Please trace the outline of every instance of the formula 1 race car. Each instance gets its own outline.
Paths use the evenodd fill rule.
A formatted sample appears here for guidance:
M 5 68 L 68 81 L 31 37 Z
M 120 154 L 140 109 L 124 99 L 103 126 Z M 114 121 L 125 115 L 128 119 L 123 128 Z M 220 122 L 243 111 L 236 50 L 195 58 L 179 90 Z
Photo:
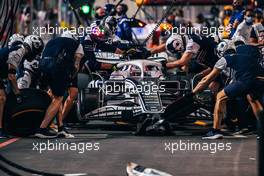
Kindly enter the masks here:
M 179 97 L 191 91 L 195 83 L 195 77 L 190 77 L 183 72 L 178 72 L 172 75 L 167 74 L 161 64 L 167 59 L 163 57 L 152 57 L 147 59 L 133 60 L 126 60 L 118 59 L 118 56 L 112 57 L 108 60 L 101 54 L 98 60 L 105 63 L 117 64 L 117 69 L 108 75 L 102 74 L 100 72 L 87 74 L 80 73 L 78 76 L 78 83 L 79 93 L 77 103 L 77 116 L 80 121 L 100 120 L 113 121 L 124 121 L 124 122 L 140 124 L 148 119 L 152 119 L 154 122 L 160 119 L 167 118 L 163 116 L 167 106 L 171 104 Z M 197 96 L 195 101 L 191 100 L 196 104 L 189 103 L 191 107 L 186 109 L 184 113 L 182 112 L 178 114 L 174 111 L 175 117 L 171 122 L 183 121 L 187 119 L 197 120 L 200 119 L 211 119 L 212 117 L 210 103 L 211 99 L 210 92 L 206 91 L 201 97 Z M 174 107 L 177 109 L 181 109 L 184 107 Z M 187 102 L 184 106 L 189 107 Z M 209 106 L 204 106 L 203 104 L 207 104 Z

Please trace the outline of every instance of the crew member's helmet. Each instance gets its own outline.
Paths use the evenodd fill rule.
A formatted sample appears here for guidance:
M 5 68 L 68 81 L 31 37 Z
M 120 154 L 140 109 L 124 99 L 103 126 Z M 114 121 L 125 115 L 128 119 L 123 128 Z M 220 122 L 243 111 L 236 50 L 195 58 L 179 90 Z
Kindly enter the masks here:
M 232 40 L 228 40 L 226 39 L 224 40 L 217 45 L 216 52 L 218 57 L 220 58 L 227 54 L 232 54 L 236 52 L 236 48 Z
M 185 47 L 184 48 L 183 36 L 176 34 L 172 34 L 174 35 L 170 36 L 166 42 L 166 49 L 169 54 L 175 55 L 175 54 L 183 52 Z
M 36 55 L 40 54 L 42 51 L 44 47 L 44 43 L 42 39 L 40 39 L 42 38 L 36 35 L 31 35 L 27 36 L 24 40 L 24 46 L 28 48 L 31 54 Z
M 13 34 L 9 39 L 8 46 L 9 48 L 16 45 L 23 44 L 24 38 L 24 36 L 17 33 Z
M 115 17 L 111 16 L 109 16 L 103 20 L 102 21 L 100 25 L 104 26 L 106 28 L 113 34 L 115 34 L 117 25 L 117 21 Z
M 123 4 L 118 5 L 116 11 L 118 16 L 125 15 L 126 14 L 128 10 L 128 6 L 127 5 L 122 3 Z
M 64 31 L 61 35 L 61 37 L 70 38 L 75 40 L 78 41 L 79 37 L 78 36 L 75 32 L 68 30 L 66 31 Z
M 237 36 L 233 38 L 233 41 L 235 46 L 244 45 L 246 44 L 245 38 L 241 36 Z
M 115 5 L 113 4 L 107 3 L 106 5 L 105 3 L 104 10 L 105 8 L 106 15 L 116 15 Z
M 92 24 L 91 27 L 91 36 L 99 40 L 105 41 L 105 42 L 113 39 L 116 29 L 117 22 L 115 18 L 112 16 L 108 16 L 108 17 L 102 20 L 100 24 L 101 25 Z

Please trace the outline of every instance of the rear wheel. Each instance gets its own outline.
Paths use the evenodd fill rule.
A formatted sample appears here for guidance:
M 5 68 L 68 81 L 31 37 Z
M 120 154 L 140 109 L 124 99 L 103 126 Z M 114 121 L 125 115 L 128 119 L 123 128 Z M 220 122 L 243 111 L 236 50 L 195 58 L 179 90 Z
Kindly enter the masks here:
M 5 114 L 4 123 L 7 130 L 9 132 L 12 134 L 20 136 L 24 136 L 33 134 L 37 128 L 39 128 L 40 125 L 44 117 L 46 110 L 51 102 L 51 99 L 48 94 L 44 91 L 37 89 L 22 89 L 20 94 L 24 97 L 23 99 L 23 103 L 19 104 L 17 104 L 15 95 L 11 94 L 7 95 L 7 102 L 5 108 Z

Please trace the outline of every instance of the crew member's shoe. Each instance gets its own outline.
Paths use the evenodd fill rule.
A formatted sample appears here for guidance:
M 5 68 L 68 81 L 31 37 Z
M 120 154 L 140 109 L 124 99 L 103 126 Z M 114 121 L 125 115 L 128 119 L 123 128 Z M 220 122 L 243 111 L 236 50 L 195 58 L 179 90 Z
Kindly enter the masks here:
M 40 138 L 45 138 L 43 139 L 48 138 L 56 138 L 57 136 L 57 134 L 52 132 L 47 128 L 39 128 L 36 132 L 34 136 Z
M 53 123 L 48 127 L 49 129 L 50 130 L 51 130 L 56 133 L 58 133 L 58 125 L 56 125 Z
M 247 128 L 243 128 L 238 131 L 233 133 L 233 135 L 242 135 L 250 132 L 251 131 Z
M 0 138 L 8 138 L 9 137 L 1 127 L 0 130 Z
M 222 139 L 223 138 L 223 134 L 221 134 L 221 131 L 217 129 L 212 129 L 214 128 L 210 129 L 208 133 L 204 136 L 203 135 L 202 139 Z
M 70 134 L 63 125 L 62 127 L 59 127 L 58 130 L 58 135 L 57 136 L 61 138 L 74 138 L 74 135 Z

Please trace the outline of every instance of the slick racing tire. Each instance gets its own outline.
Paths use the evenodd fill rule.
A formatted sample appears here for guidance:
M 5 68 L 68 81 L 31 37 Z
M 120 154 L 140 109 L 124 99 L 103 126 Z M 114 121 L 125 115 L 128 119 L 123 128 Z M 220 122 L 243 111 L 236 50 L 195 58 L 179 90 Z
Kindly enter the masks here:
M 23 102 L 19 105 L 16 101 L 16 98 L 14 94 L 8 94 L 7 96 L 7 100 L 5 108 L 5 118 L 4 123 L 7 130 L 10 133 L 17 136 L 25 136 L 29 135 L 34 134 L 36 129 L 39 128 L 40 125 L 44 117 L 46 110 L 51 102 L 51 99 L 48 94 L 44 91 L 36 89 L 22 89 L 21 94 L 23 98 Z

